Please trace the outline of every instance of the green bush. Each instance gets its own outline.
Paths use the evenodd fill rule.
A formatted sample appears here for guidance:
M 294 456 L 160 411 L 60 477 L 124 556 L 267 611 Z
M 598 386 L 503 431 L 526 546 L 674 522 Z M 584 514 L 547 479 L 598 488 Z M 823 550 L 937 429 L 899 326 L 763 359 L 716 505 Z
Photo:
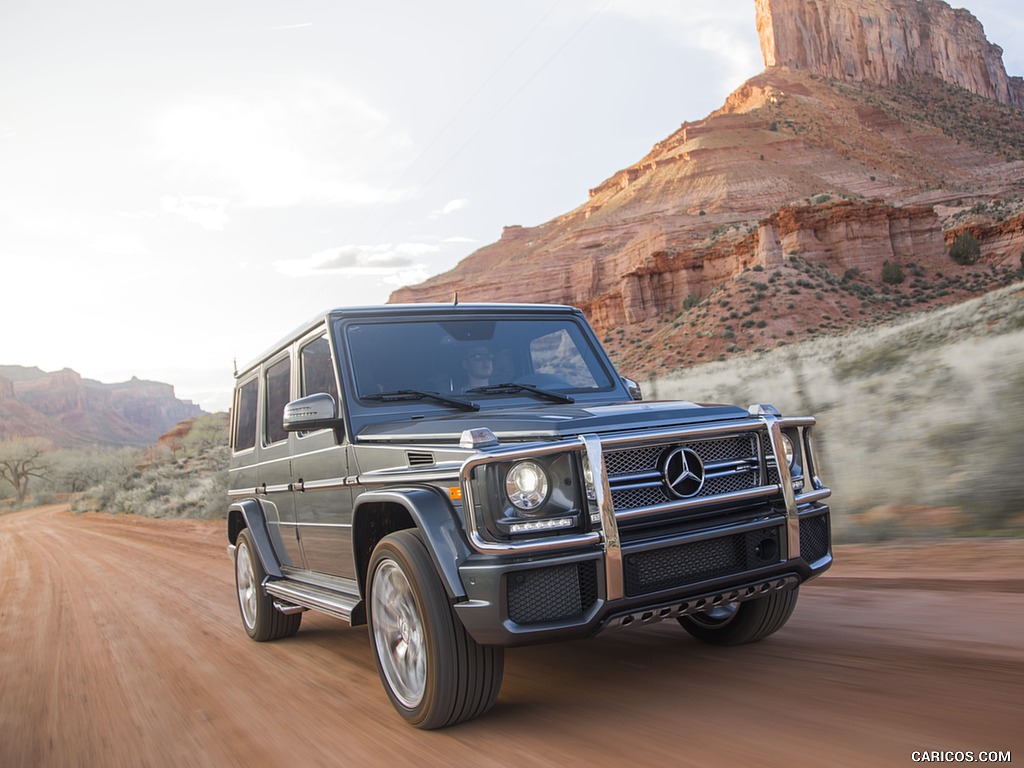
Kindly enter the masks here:
M 897 285 L 905 282 L 905 274 L 900 265 L 896 262 L 890 261 L 886 261 L 883 266 L 881 274 L 881 278 L 884 283 L 892 285 Z
M 701 300 L 700 296 L 694 292 L 690 292 L 684 300 L 682 306 L 684 311 L 687 311 L 695 307 L 700 304 Z
M 971 265 L 976 263 L 980 256 L 980 245 L 977 239 L 968 231 L 957 236 L 954 241 L 949 247 L 949 255 L 955 262 L 961 265 Z

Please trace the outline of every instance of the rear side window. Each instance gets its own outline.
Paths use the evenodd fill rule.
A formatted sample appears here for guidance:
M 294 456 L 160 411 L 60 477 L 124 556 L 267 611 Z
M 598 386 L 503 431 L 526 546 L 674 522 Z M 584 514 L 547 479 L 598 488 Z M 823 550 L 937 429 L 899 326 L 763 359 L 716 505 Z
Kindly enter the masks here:
M 288 437 L 283 424 L 284 409 L 290 399 L 290 358 L 285 358 L 270 366 L 266 373 L 266 432 L 265 436 L 267 444 L 284 440 Z
M 321 337 L 303 346 L 300 353 L 301 397 L 324 392 L 331 395 L 338 404 L 338 389 L 331 357 L 329 343 L 326 337 Z
M 254 378 L 237 389 L 235 406 L 236 412 L 235 431 L 233 437 L 233 445 L 236 452 L 251 449 L 255 447 L 256 433 L 258 394 L 258 380 Z

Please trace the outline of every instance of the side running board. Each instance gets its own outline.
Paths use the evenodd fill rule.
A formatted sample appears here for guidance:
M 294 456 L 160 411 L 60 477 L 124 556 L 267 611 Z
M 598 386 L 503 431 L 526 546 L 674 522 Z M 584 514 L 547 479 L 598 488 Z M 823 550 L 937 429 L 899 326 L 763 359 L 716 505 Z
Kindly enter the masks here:
M 270 579 L 264 583 L 267 593 L 291 605 L 281 605 L 278 609 L 285 613 L 296 612 L 295 606 L 311 609 L 331 615 L 353 625 L 366 624 L 364 603 L 358 596 L 344 594 L 312 585 L 290 581 Z

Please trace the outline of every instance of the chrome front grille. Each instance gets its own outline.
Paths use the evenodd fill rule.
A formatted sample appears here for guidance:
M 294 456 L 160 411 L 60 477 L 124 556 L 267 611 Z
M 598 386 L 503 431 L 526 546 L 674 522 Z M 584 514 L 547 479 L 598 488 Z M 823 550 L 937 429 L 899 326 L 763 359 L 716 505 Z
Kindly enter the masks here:
M 648 508 L 680 501 L 680 497 L 668 489 L 664 473 L 665 460 L 669 453 L 679 448 L 685 448 L 697 455 L 703 464 L 704 483 L 692 498 L 699 499 L 753 489 L 762 485 L 762 457 L 771 451 L 764 448 L 771 445 L 766 433 L 751 432 L 717 438 L 667 443 L 633 448 L 612 449 L 605 452 L 604 459 L 614 506 L 617 512 Z

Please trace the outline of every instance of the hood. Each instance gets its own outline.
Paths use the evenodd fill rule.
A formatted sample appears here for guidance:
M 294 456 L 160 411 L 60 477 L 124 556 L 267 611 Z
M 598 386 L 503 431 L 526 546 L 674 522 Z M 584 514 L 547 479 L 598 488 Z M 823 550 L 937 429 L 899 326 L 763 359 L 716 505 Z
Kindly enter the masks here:
M 617 432 L 686 426 L 708 422 L 750 418 L 746 409 L 729 405 L 701 405 L 685 401 L 663 402 L 640 402 L 596 405 L 545 405 L 487 410 L 471 413 L 458 412 L 429 419 L 419 418 L 371 424 L 359 431 L 356 440 L 362 442 L 405 442 L 446 443 L 457 442 L 466 429 L 488 427 L 501 442 L 560 439 L 586 433 L 604 434 Z

